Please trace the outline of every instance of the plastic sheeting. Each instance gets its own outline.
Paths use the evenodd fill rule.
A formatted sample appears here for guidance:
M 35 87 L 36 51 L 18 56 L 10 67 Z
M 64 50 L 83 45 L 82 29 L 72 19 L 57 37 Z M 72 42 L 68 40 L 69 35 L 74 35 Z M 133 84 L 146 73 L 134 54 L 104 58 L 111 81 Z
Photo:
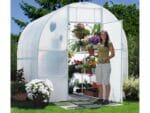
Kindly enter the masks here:
M 106 9 L 98 5 L 91 3 L 84 2 L 82 3 L 74 3 L 66 6 L 60 9 L 42 17 L 30 23 L 23 31 L 19 40 L 17 55 L 17 69 L 23 68 L 24 70 L 25 80 L 29 81 L 36 78 L 46 78 L 51 80 L 53 84 L 54 88 L 54 92 L 52 92 L 51 101 L 57 101 L 68 100 L 68 76 L 67 45 L 69 37 L 69 24 L 74 23 L 83 22 L 89 24 L 99 23 L 103 24 L 103 28 L 108 31 L 108 32 L 116 50 L 116 55 L 111 61 L 112 72 L 111 75 L 111 92 L 110 99 L 117 102 L 122 102 L 122 77 L 127 76 L 128 72 L 128 59 L 127 40 L 120 21 L 118 21 L 116 17 Z

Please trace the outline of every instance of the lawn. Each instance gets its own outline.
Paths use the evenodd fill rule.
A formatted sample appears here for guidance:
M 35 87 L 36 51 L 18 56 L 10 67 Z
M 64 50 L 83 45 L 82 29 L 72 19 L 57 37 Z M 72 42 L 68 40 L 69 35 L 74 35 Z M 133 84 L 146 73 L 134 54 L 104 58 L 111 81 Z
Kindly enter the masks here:
M 43 108 L 35 108 L 31 102 L 19 102 L 13 101 L 11 107 L 12 105 L 11 109 L 11 113 L 139 113 L 139 102 L 137 101 L 126 101 L 122 104 L 124 105 L 118 106 L 104 107 L 93 109 L 89 109 L 67 110 L 64 109 L 59 107 L 52 104 L 49 105 Z

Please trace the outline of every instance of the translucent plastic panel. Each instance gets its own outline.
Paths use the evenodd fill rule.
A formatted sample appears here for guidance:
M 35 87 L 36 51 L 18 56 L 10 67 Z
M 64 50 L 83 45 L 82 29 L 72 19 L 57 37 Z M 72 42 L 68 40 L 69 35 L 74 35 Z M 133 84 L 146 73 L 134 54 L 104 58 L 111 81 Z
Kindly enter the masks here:
M 34 50 L 35 49 L 34 46 L 32 47 L 31 45 L 34 45 L 34 40 L 33 42 L 32 38 L 35 34 L 36 33 L 31 33 L 31 31 L 33 27 L 32 25 L 34 24 L 32 22 L 31 24 L 27 26 L 27 29 L 26 27 L 22 34 L 19 41 L 18 46 L 18 52 L 17 50 L 18 56 L 16 57 L 21 58 L 25 58 L 23 57 L 28 58 L 34 57 L 33 56 L 32 54 Z
M 128 77 L 128 52 L 126 51 L 122 51 L 122 67 L 123 75 L 123 79 L 127 79 Z
M 39 72 L 38 76 L 41 77 L 39 78 L 47 76 L 52 77 L 57 77 L 55 76 L 60 77 L 67 76 L 67 55 L 66 51 L 41 51 L 39 52 L 38 63 L 38 68 Z
M 77 8 L 71 7 L 69 7 L 69 21 L 77 21 Z
M 29 60 L 25 59 L 23 60 L 19 59 L 21 60 L 18 59 L 17 63 L 18 69 L 19 69 L 23 68 L 24 74 L 26 81 L 29 81 L 34 78 L 32 70 L 32 59 L 27 59 Z
M 101 16 L 102 18 L 101 13 L 102 15 L 101 10 L 101 8 L 96 8 L 92 7 L 94 8 L 90 8 L 86 7 L 88 8 L 84 7 L 86 8 L 78 7 L 69 7 L 69 21 L 78 22 L 101 22 Z
M 17 69 L 23 68 L 24 69 L 25 77 L 26 80 L 30 80 L 34 79 L 38 77 L 38 75 L 37 71 L 38 71 L 37 67 L 37 63 L 38 51 L 40 35 L 43 28 L 46 22 L 47 21 L 50 14 L 48 15 L 47 15 L 41 18 L 34 21 L 27 26 L 21 35 L 19 42 L 17 54 L 18 62 L 20 62 L 21 62 L 22 66 L 20 66 L 19 67 L 20 63 L 19 64 L 17 67 Z
M 122 30 L 121 32 L 122 28 L 122 22 L 120 21 L 115 21 L 117 22 L 103 24 L 103 29 L 107 31 L 109 35 L 110 39 L 113 44 L 115 49 L 121 49 L 122 38 L 121 40 L 122 36 Z
M 37 55 L 39 43 L 40 35 L 44 26 L 47 21 L 49 16 L 50 16 L 50 14 L 45 16 L 41 18 L 38 18 L 40 19 L 34 21 L 27 26 L 21 35 L 19 42 L 18 49 L 18 58 L 22 58 L 26 57 L 24 58 L 33 57 L 37 57 L 34 55 Z
M 63 78 L 58 78 L 46 77 L 51 80 L 53 84 L 54 90 L 51 95 L 50 101 L 53 101 L 51 102 L 56 101 L 64 101 L 68 99 L 68 77 L 67 76 Z
M 122 100 L 122 81 L 123 83 L 122 78 L 122 63 L 121 59 L 122 55 L 120 54 L 122 54 L 120 50 L 115 50 L 115 58 L 114 56 L 111 60 L 111 73 L 110 77 L 111 89 L 110 96 L 110 100 L 117 102 L 121 102 Z
M 102 8 L 98 8 L 94 9 L 94 21 L 97 22 L 102 22 Z
M 105 23 L 117 21 L 117 18 L 108 10 L 104 8 L 103 8 L 102 12 L 103 16 L 102 14 L 103 18 L 102 21 L 103 19 L 103 23 Z
M 127 52 L 128 54 L 128 52 L 127 39 L 124 31 L 122 27 L 122 50 Z
M 49 20 L 45 26 L 41 35 L 39 46 L 39 49 L 42 50 L 66 50 L 67 42 L 67 9 L 66 7 L 56 11 L 53 16 L 49 18 Z

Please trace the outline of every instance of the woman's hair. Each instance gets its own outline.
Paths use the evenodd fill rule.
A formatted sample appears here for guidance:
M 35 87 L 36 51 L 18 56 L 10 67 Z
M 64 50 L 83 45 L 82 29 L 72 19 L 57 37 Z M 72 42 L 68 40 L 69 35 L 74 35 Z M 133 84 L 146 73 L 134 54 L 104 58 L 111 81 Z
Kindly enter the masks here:
M 106 34 L 106 40 L 104 44 L 105 47 L 108 47 L 109 40 L 109 36 L 107 31 L 101 31 L 101 33 L 99 34 L 104 33 Z M 100 41 L 101 43 L 102 41 L 102 39 L 100 35 Z

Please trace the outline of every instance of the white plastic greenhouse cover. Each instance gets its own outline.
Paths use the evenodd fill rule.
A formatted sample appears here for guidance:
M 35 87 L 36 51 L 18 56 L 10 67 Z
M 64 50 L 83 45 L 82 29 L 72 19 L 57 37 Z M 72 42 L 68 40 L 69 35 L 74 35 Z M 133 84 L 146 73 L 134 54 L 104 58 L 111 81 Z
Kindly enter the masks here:
M 68 70 L 67 51 L 68 31 L 68 24 L 73 23 L 81 22 L 86 23 L 100 23 L 103 25 L 103 29 L 108 31 L 111 40 L 114 45 L 116 54 L 114 58 L 111 61 L 111 66 L 112 70 L 111 75 L 111 89 L 110 100 L 118 102 L 122 102 L 122 87 L 123 77 L 126 78 L 128 74 L 128 53 L 126 36 L 122 27 L 122 21 L 117 20 L 117 18 L 110 12 L 106 9 L 99 5 L 87 2 L 81 2 L 77 3 L 70 4 L 53 12 L 42 17 L 34 21 L 27 25 L 27 26 L 23 31 L 19 40 L 18 46 L 17 57 L 17 69 L 24 69 L 25 80 L 29 81 L 36 78 L 43 78 L 41 79 L 47 78 L 52 81 L 54 86 L 54 90 L 51 96 L 51 101 L 59 101 L 68 100 Z

